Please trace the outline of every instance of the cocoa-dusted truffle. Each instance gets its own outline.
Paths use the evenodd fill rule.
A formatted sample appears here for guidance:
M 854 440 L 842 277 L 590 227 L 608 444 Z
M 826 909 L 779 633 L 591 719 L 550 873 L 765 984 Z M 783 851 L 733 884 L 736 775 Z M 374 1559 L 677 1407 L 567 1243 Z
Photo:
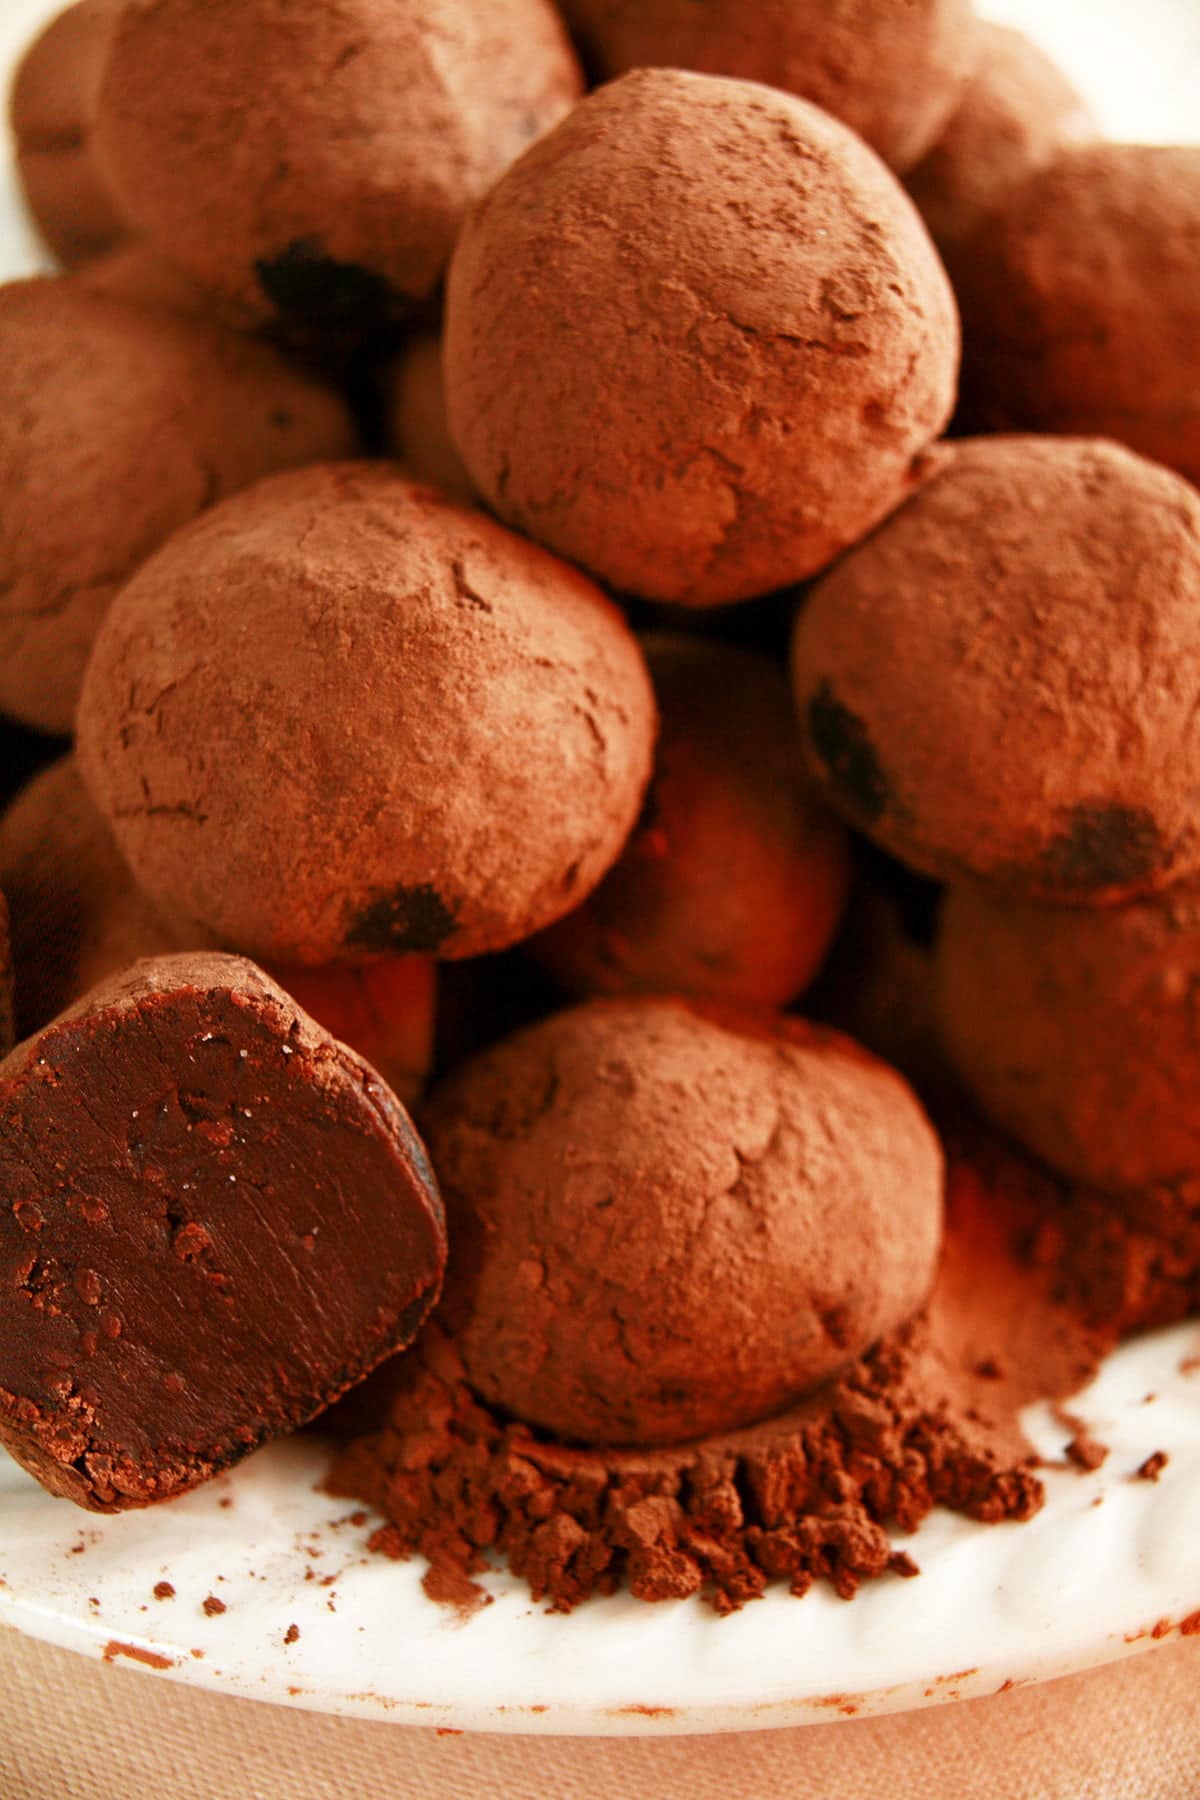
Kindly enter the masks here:
M 447 417 L 440 333 L 415 334 L 406 344 L 387 375 L 387 426 L 390 449 L 418 479 L 431 483 L 447 495 L 469 504 L 476 500 L 476 491 L 451 435 Z
M 617 609 L 580 574 L 489 520 L 380 465 L 315 466 L 260 485 L 179 534 L 124 590 L 97 642 L 78 716 L 82 770 L 141 886 L 163 906 L 189 914 L 229 944 L 261 958 L 310 963 L 414 952 L 469 957 L 528 936 L 582 900 L 614 861 L 636 819 L 650 771 L 657 714 L 641 651 Z
M 841 824 L 815 798 L 803 771 L 787 678 L 763 657 L 728 646 L 664 635 L 643 640 L 662 718 L 654 775 L 639 825 L 614 868 L 584 905 L 534 942 L 533 950 L 574 993 L 679 993 L 766 1007 L 784 1006 L 809 984 L 825 952 L 840 914 L 848 877 L 847 839 Z
M 274 350 L 199 319 L 125 303 L 91 291 L 75 277 L 16 283 L 0 289 L 0 665 L 0 708 L 43 730 L 70 730 L 82 674 L 100 620 L 127 577 L 170 533 L 220 498 L 277 469 L 354 451 L 354 430 L 343 401 L 321 383 L 287 365 Z
M 948 449 L 939 472 L 908 505 L 816 587 L 799 619 L 793 648 L 796 690 L 811 768 L 838 808 L 897 856 L 935 875 L 974 871 L 1022 894 L 1082 903 L 1105 902 L 1158 889 L 1200 865 L 1200 744 L 1194 726 L 1200 699 L 1200 495 L 1175 475 L 1104 441 L 1013 438 L 962 442 Z
M 534 1026 L 469 1064 L 435 1094 L 425 1123 L 443 1188 L 455 1250 L 443 1312 L 476 1392 L 528 1422 L 585 1442 L 647 1444 L 681 1441 L 770 1414 L 836 1370 L 919 1308 L 932 1283 L 941 1229 L 941 1154 L 933 1131 L 903 1080 L 845 1038 L 803 1022 L 705 1013 L 677 1000 L 598 1000 Z
M 956 105 L 976 56 L 970 0 L 785 0 L 710 0 L 699 6 L 692 0 L 560 0 L 560 7 L 589 61 L 604 79 L 635 68 L 658 65 L 740 77 L 790 91 L 815 103 L 848 125 L 894 167 L 903 170 L 916 162 L 936 139 Z
M 48 245 L 63 264 L 72 265 L 108 250 L 126 234 L 124 219 L 92 152 L 92 123 L 104 62 L 115 26 L 120 0 L 80 0 L 56 16 L 27 50 L 15 74 L 10 97 L 10 118 L 17 151 L 17 167 L 28 207 Z
M 95 137 L 104 165 L 132 222 L 160 249 L 247 321 L 277 321 L 304 331 L 383 323 L 403 303 L 431 295 L 442 274 L 465 212 L 525 147 L 566 113 L 582 91 L 579 70 L 560 20 L 547 0 L 311 0 L 302 6 L 270 0 L 158 0 L 124 9 L 102 85 Z
M 975 72 L 960 103 L 934 147 L 908 175 L 905 183 L 940 248 L 958 245 L 1033 172 L 1049 163 L 1065 145 L 1096 139 L 1100 128 L 1082 96 L 1043 49 L 1019 31 L 981 19 L 976 25 L 978 49 Z
M 269 1439 L 302 1424 L 390 1353 L 407 1345 L 436 1297 L 445 1260 L 444 1219 L 434 1179 L 412 1124 L 372 1068 L 326 1035 L 253 965 L 229 956 L 188 956 L 147 962 L 99 989 L 0 1066 L 0 1404 L 0 1440 L 50 1490 L 100 1512 L 147 1504 L 188 1491 Z
M 1066 152 L 1020 187 L 974 234 L 957 270 L 967 335 L 963 403 L 983 427 L 1106 434 L 1200 482 L 1200 298 L 1196 246 L 1200 233 L 1200 147 L 1098 143 Z
M 444 352 L 450 427 L 478 490 L 503 517 L 623 589 L 650 598 L 705 605 L 758 595 L 816 572 L 898 505 L 922 478 L 921 452 L 944 426 L 954 401 L 958 348 L 956 312 L 947 279 L 911 202 L 870 151 L 847 128 L 804 102 L 754 84 L 668 70 L 633 72 L 593 95 L 511 169 L 468 220 L 450 268 Z
M 945 904 L 937 956 L 937 992 L 943 1035 L 959 1072 L 986 1111 L 1044 1161 L 1074 1180 L 1118 1192 L 1200 1176 L 1200 1117 L 1194 1099 L 1200 1079 L 1200 1024 L 1195 1001 L 1200 978 L 1200 886 L 1192 880 L 1146 902 L 1090 913 L 1018 904 L 973 883 L 951 890 Z
M 74 757 L 66 757 L 31 781 L 0 819 L 0 887 L 10 894 L 19 1036 L 27 1037 L 97 984 L 116 975 L 141 958 L 214 947 L 206 932 L 161 912 L 141 893 L 81 780 Z M 384 957 L 369 964 L 304 969 L 275 964 L 265 971 L 320 1025 L 371 1063 L 406 1104 L 414 1102 L 424 1085 L 432 1057 L 436 978 L 431 961 L 417 957 Z

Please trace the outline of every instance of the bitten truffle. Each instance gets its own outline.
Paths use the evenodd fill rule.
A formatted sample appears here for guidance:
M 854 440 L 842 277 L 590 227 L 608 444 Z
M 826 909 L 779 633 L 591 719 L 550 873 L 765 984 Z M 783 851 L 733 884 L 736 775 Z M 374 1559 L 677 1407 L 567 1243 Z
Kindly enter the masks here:
M 1108 435 L 1200 483 L 1200 297 L 1196 246 L 1200 236 L 1200 146 L 1102 144 L 1067 151 L 1021 186 L 973 235 L 956 271 L 966 327 L 963 406 L 981 428 Z
M 797 1020 L 756 1021 L 697 1010 L 678 1000 L 597 1000 L 524 1031 L 465 1067 L 434 1095 L 425 1122 L 456 1249 L 442 1314 L 479 1395 L 569 1440 L 651 1445 L 677 1442 L 767 1416 L 827 1377 L 917 1310 L 930 1290 L 940 1240 L 942 1159 L 934 1132 L 902 1079 L 842 1036 Z
M 1067 145 L 1096 139 L 1100 128 L 1082 96 L 1046 53 L 1022 33 L 982 19 L 976 24 L 978 51 L 975 72 L 961 101 L 936 144 L 906 178 L 906 186 L 943 251 L 962 243 L 989 212 L 1001 204 L 1028 176 L 1051 161 Z
M 471 505 L 476 499 L 476 491 L 450 433 L 446 407 L 440 333 L 420 333 L 407 342 L 387 375 L 387 428 L 390 448 L 418 480 L 428 482 L 449 496 Z
M 970 0 L 795 0 L 710 0 L 699 6 L 692 0 L 560 0 L 560 7 L 591 65 L 605 79 L 635 68 L 658 65 L 744 78 L 793 92 L 845 122 L 896 169 L 907 169 L 934 143 L 957 103 L 976 56 Z
M 152 243 L 247 322 L 275 322 L 305 333 L 383 324 L 406 304 L 430 296 L 440 279 L 465 212 L 527 145 L 559 120 L 580 96 L 582 80 L 564 29 L 548 0 L 311 0 L 302 6 L 269 0 L 160 0 L 124 9 L 102 84 L 96 129 L 97 149 L 126 214 Z
M 894 178 L 848 129 L 800 99 L 750 83 L 670 70 L 638 71 L 597 92 L 514 166 L 470 217 L 455 252 L 448 283 L 444 355 L 450 427 L 477 488 L 502 517 L 622 589 L 649 598 L 705 605 L 757 596 L 818 571 L 897 506 L 923 476 L 922 451 L 944 426 L 955 399 L 958 323 L 949 283 L 916 212 Z
M 807 986 L 823 958 L 840 914 L 848 880 L 848 847 L 844 828 L 815 797 L 804 774 L 786 676 L 753 652 L 678 637 L 654 636 L 643 642 L 662 717 L 655 771 L 639 823 L 617 864 L 586 903 L 530 946 L 542 962 L 574 993 L 676 993 L 765 1007 L 784 1006 Z
M 266 960 L 311 963 L 415 952 L 469 957 L 530 935 L 582 900 L 614 861 L 636 820 L 651 768 L 656 717 L 652 688 L 638 645 L 617 609 L 579 573 L 485 518 L 381 465 L 315 467 L 262 484 L 182 532 L 124 589 L 95 647 L 78 719 L 82 771 L 138 881 L 161 906 L 187 914 L 234 947 Z
M 1079 903 L 1109 902 L 1159 889 L 1200 865 L 1200 743 L 1194 725 L 1200 702 L 1200 496 L 1177 476 L 1107 442 L 1014 437 L 962 442 L 947 450 L 940 471 L 907 506 L 815 588 L 797 624 L 793 651 L 796 690 L 810 767 L 835 806 L 902 860 L 937 876 L 976 872 L 1019 894 Z
M 986 1112 L 1044 1161 L 1073 1180 L 1118 1192 L 1200 1176 L 1200 1115 L 1194 1099 L 1200 1083 L 1200 1024 L 1195 1001 L 1200 978 L 1200 886 L 1192 880 L 1150 901 L 1092 913 L 1017 904 L 974 883 L 951 890 L 944 908 L 937 958 L 937 992 L 943 1035 L 959 1072 Z
M 409 1119 L 371 1067 L 328 1037 L 252 965 L 234 958 L 199 955 L 146 962 L 91 995 L 0 1066 L 0 1412 L 0 1441 L 49 1489 L 95 1511 L 112 1511 L 172 1498 L 228 1467 L 267 1440 L 303 1423 L 413 1336 L 436 1298 L 445 1261 L 444 1218 L 434 1178 Z
M 10 894 L 18 1035 L 31 1035 L 87 991 L 145 957 L 215 948 L 208 933 L 162 913 L 141 893 L 81 780 L 74 757 L 67 757 L 33 779 L 0 819 L 0 887 Z M 384 957 L 369 964 L 306 969 L 274 964 L 265 971 L 321 1026 L 373 1064 L 401 1100 L 410 1105 L 423 1088 L 432 1058 L 436 988 L 433 964 L 424 957 Z
M 0 662 L 0 709 L 44 731 L 70 731 L 84 666 L 101 619 L 123 582 L 170 534 L 213 502 L 277 469 L 353 452 L 356 437 L 346 407 L 329 388 L 286 364 L 274 350 L 197 318 L 136 306 L 92 292 L 75 277 L 15 283 L 0 290 Z
M 120 0 L 80 0 L 55 17 L 28 49 L 16 72 L 10 98 L 10 118 L 17 151 L 17 168 L 28 207 L 48 245 L 63 264 L 73 265 L 108 250 L 124 236 L 127 228 L 109 185 L 97 165 L 91 146 L 92 123 L 104 61 L 115 27 Z

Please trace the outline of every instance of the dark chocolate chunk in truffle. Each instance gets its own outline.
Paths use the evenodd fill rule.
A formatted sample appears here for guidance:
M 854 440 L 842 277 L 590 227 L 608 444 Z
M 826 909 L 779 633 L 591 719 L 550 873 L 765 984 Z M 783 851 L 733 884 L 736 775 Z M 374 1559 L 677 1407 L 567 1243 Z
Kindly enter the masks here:
M 412 1337 L 437 1295 L 445 1262 L 444 1218 L 436 1184 L 411 1121 L 373 1069 L 323 1031 L 259 970 L 243 959 L 202 953 L 148 961 L 97 989 L 0 1066 L 0 1441 L 50 1490 L 100 1512 L 144 1505 L 187 1491 L 270 1439 L 305 1422 Z
M 890 789 L 880 761 L 863 721 L 839 701 L 831 685 L 823 680 L 808 705 L 808 730 L 813 749 L 828 771 L 830 780 L 845 798 L 855 816 L 869 823 L 880 817 L 889 804 Z
M 455 931 L 456 915 L 431 885 L 421 884 L 410 887 L 400 886 L 367 905 L 356 920 L 347 937 L 348 944 L 358 950 L 394 954 L 435 953 Z
M 315 243 L 297 240 L 277 257 L 259 259 L 255 265 L 260 287 L 285 321 L 306 331 L 337 333 L 348 330 L 369 334 L 382 328 L 396 313 L 400 302 L 385 279 L 375 271 L 328 256 Z

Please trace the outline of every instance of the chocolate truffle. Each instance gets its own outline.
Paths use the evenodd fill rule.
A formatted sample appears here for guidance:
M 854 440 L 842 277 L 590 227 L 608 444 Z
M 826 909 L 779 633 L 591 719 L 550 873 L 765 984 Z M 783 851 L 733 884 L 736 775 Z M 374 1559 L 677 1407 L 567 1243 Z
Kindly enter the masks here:
M 262 1443 L 305 1422 L 388 1355 L 408 1344 L 436 1297 L 445 1261 L 444 1219 L 434 1178 L 411 1122 L 372 1068 L 327 1036 L 254 966 L 236 958 L 198 955 L 150 960 L 98 989 L 0 1066 L 0 1381 L 0 1441 L 49 1489 L 94 1510 L 111 1511 L 172 1498 L 225 1469 Z
M 127 215 L 152 243 L 247 322 L 278 322 L 305 332 L 384 323 L 403 303 L 426 298 L 437 287 L 465 212 L 524 148 L 568 112 L 581 92 L 580 70 L 550 0 L 331 0 L 157 0 L 124 8 L 100 93 L 95 142 Z
M 986 1112 L 1043 1160 L 1073 1180 L 1118 1192 L 1200 1176 L 1200 1116 L 1194 1100 L 1200 1081 L 1200 1019 L 1195 1001 L 1200 982 L 1200 886 L 1193 880 L 1149 901 L 1092 913 L 1018 904 L 973 882 L 951 890 L 945 905 L 937 956 L 938 1003 L 945 1041 L 957 1069 Z
M 655 636 L 643 643 L 662 716 L 655 770 L 639 824 L 616 865 L 586 903 L 530 946 L 564 985 L 576 994 L 634 992 L 684 994 L 768 1008 L 785 1005 L 807 986 L 826 952 L 841 910 L 848 878 L 848 845 L 842 825 L 816 799 L 803 772 L 788 681 L 772 664 L 751 652 L 681 637 Z
M 10 119 L 17 150 L 17 167 L 27 205 L 47 244 L 62 263 L 73 266 L 110 248 L 125 235 L 124 219 L 91 150 L 91 128 L 104 62 L 115 26 L 119 0 L 80 0 L 55 17 L 28 49 L 16 72 L 10 96 Z
M 226 943 L 262 959 L 309 963 L 415 952 L 469 957 L 530 935 L 584 899 L 615 859 L 634 824 L 649 777 L 657 716 L 642 653 L 617 609 L 582 575 L 494 523 L 381 465 L 318 466 L 261 484 L 180 533 L 123 591 L 97 642 L 79 713 L 82 770 L 140 884 L 158 904 L 196 919 Z
M 704 1012 L 680 1001 L 633 998 L 593 1001 L 520 1033 L 467 1066 L 435 1093 L 425 1122 L 456 1249 L 443 1312 L 477 1393 L 529 1423 L 586 1443 L 654 1444 L 681 1441 L 767 1416 L 815 1385 L 916 1311 L 932 1285 L 941 1229 L 942 1156 L 933 1131 L 902 1079 L 847 1039 L 804 1022 Z
M 322 384 L 287 365 L 273 349 L 196 318 L 122 302 L 91 291 L 75 278 L 24 281 L 0 289 L 0 662 L 0 708 L 43 730 L 69 731 L 85 663 L 101 619 L 125 580 L 174 530 L 218 499 L 277 469 L 354 451 L 354 430 L 342 400 Z
M 447 417 L 440 333 L 420 333 L 409 339 L 387 375 L 387 429 L 390 448 L 415 477 L 468 504 L 475 502 L 476 490 L 452 438 Z
M 1049 163 L 1065 145 L 1096 139 L 1100 129 L 1086 102 L 1049 56 L 1023 33 L 982 19 L 976 25 L 978 48 L 976 70 L 961 101 L 937 143 L 907 177 L 906 184 L 939 247 L 947 249 L 965 240 L 988 212 L 1001 204 L 1030 174 Z
M 1176 475 L 1106 442 L 1013 437 L 962 442 L 946 450 L 940 470 L 908 505 L 816 587 L 798 621 L 794 645 L 795 685 L 811 768 L 836 806 L 893 854 L 934 875 L 974 871 L 1027 896 L 1082 903 L 1108 902 L 1158 889 L 1200 865 L 1200 745 L 1194 723 L 1200 703 L 1200 496 Z
M 793 92 L 845 122 L 896 169 L 907 169 L 934 143 L 958 101 L 976 55 L 970 0 L 805 0 L 709 0 L 701 6 L 694 0 L 560 0 L 560 7 L 590 63 L 604 79 L 638 67 L 665 66 L 748 79 Z
M 1016 428 L 1110 436 L 1200 482 L 1200 297 L 1196 246 L 1200 238 L 1200 146 L 1101 144 L 1070 149 L 1022 185 L 976 232 L 956 265 L 967 333 L 963 399 L 971 417 L 990 430 Z
M 15 1041 L 14 1024 L 14 986 L 9 914 L 4 894 L 0 891 L 0 1055 L 6 1055 Z
M 11 894 L 19 1035 L 29 1036 L 91 988 L 141 958 L 214 947 L 205 932 L 164 915 L 141 893 L 81 780 L 74 757 L 67 757 L 32 780 L 0 819 L 0 886 Z M 304 969 L 275 965 L 266 971 L 320 1025 L 371 1063 L 407 1105 L 420 1095 L 432 1059 L 435 1000 L 435 972 L 429 959 L 386 957 L 370 964 Z
M 802 101 L 751 83 L 669 70 L 638 71 L 597 92 L 515 165 L 471 216 L 458 243 L 448 281 L 444 359 L 451 430 L 479 492 L 507 520 L 632 594 L 702 606 L 760 595 L 818 571 L 897 506 L 922 478 L 924 449 L 945 425 L 955 398 L 958 322 L 949 283 L 911 202 L 881 163 L 846 127 Z

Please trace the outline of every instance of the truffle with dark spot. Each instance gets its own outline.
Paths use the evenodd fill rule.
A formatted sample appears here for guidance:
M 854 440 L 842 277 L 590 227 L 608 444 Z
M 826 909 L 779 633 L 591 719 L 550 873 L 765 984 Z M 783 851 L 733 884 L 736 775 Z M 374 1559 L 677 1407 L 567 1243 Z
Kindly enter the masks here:
M 119 0 L 79 0 L 52 19 L 26 52 L 17 69 L 10 94 L 10 123 L 16 143 L 16 164 L 26 203 L 45 241 L 62 264 L 71 266 L 108 250 L 127 234 L 125 220 L 93 153 L 91 139 L 93 118 L 103 67 L 119 8 Z
M 617 864 L 584 905 L 532 943 L 531 949 L 572 993 L 675 993 L 764 1007 L 784 1006 L 808 985 L 822 960 L 840 915 L 848 878 L 848 845 L 841 823 L 815 797 L 803 771 L 787 677 L 762 657 L 729 646 L 664 635 L 642 641 L 662 716 L 655 771 L 640 822 Z
M 1147 901 L 1092 913 L 1020 904 L 973 882 L 952 889 L 945 903 L 937 952 L 937 993 L 943 1036 L 959 1073 L 986 1112 L 1036 1155 L 1072 1180 L 1118 1192 L 1179 1183 L 1200 1176 L 1200 1114 L 1194 1101 L 1200 1079 L 1200 885 L 1191 880 Z
M 153 6 L 128 6 L 121 17 L 101 88 L 95 137 L 105 170 L 135 227 L 245 324 L 275 323 L 305 336 L 374 331 L 435 292 L 466 211 L 532 140 L 562 118 L 582 92 L 580 71 L 561 22 L 548 0 L 311 0 L 301 7 L 268 0 L 157 0 Z
M 913 499 L 814 588 L 795 628 L 793 676 L 810 769 L 833 804 L 884 847 L 919 870 L 946 878 L 973 871 L 1016 894 L 1078 904 L 1105 904 L 1162 888 L 1200 866 L 1200 744 L 1193 725 L 1200 702 L 1200 496 L 1177 476 L 1105 441 L 1002 436 L 948 445 L 940 469 Z
M 594 1001 L 524 1031 L 470 1064 L 434 1094 L 424 1124 L 442 1185 L 456 1251 L 442 1311 L 476 1392 L 519 1418 L 573 1441 L 629 1445 L 676 1443 L 770 1415 L 821 1381 L 919 1309 L 932 1283 L 941 1234 L 942 1157 L 933 1131 L 903 1079 L 845 1038 L 802 1021 L 708 1012 L 680 1001 L 633 998 Z
M 413 336 L 404 346 L 387 375 L 387 430 L 390 449 L 420 481 L 427 481 L 452 497 L 471 504 L 477 498 L 475 489 L 451 435 L 447 415 L 440 334 L 424 333 Z
M 70 731 L 83 671 L 96 631 L 114 595 L 134 571 L 170 534 L 215 501 L 281 468 L 353 453 L 356 435 L 344 402 L 330 388 L 286 363 L 276 351 L 195 316 L 130 303 L 91 290 L 80 277 L 19 282 L 0 289 L 0 674 L 0 709 L 42 730 Z
M 894 178 L 847 128 L 802 100 L 747 82 L 662 69 L 634 72 L 591 96 L 505 175 L 464 226 L 448 275 L 444 357 L 450 428 L 478 491 L 502 517 L 619 588 L 646 598 L 704 606 L 762 595 L 814 574 L 892 511 L 924 478 L 923 451 L 944 427 L 954 403 L 958 358 L 958 318 L 948 281 L 916 211 Z
M 977 53 L 970 0 L 791 0 L 710 0 L 699 6 L 695 0 L 560 0 L 561 9 L 593 69 L 605 80 L 637 67 L 665 66 L 743 78 L 793 92 L 842 120 L 898 170 L 911 166 L 937 138 L 959 100 Z
M 88 990 L 145 957 L 216 947 L 207 933 L 157 909 L 139 889 L 81 780 L 74 758 L 68 757 L 36 776 L 0 818 L 0 887 L 10 893 L 18 1036 L 28 1037 Z M 414 1102 L 424 1085 L 432 1059 L 436 985 L 433 965 L 428 958 L 385 956 L 366 964 L 301 968 L 275 963 L 266 970 L 320 1025 L 371 1063 L 406 1104 Z
M 312 467 L 260 485 L 182 532 L 124 589 L 95 647 L 78 719 L 82 771 L 138 881 L 159 905 L 197 920 L 226 943 L 266 961 L 315 963 L 424 949 L 452 959 L 506 946 L 550 923 L 587 895 L 614 861 L 635 822 L 649 776 L 657 718 L 641 650 L 615 606 L 578 572 L 487 519 L 379 464 Z
M 154 959 L 99 988 L 0 1065 L 0 1349 L 0 1441 L 51 1491 L 99 1512 L 142 1506 L 187 1492 L 274 1437 L 300 1426 L 413 1337 L 437 1296 L 447 1253 L 443 1210 L 422 1144 L 403 1110 L 371 1067 L 330 1038 L 253 965 L 232 957 L 199 955 Z
M 1082 96 L 1042 48 L 1019 31 L 985 20 L 978 20 L 976 70 L 957 108 L 931 151 L 907 174 L 906 185 L 943 253 L 952 253 L 1030 174 L 1049 163 L 1065 146 L 1097 139 L 1100 128 Z
M 1019 429 L 1109 436 L 1200 483 L 1200 293 L 1196 247 L 1200 239 L 1200 145 L 1097 144 L 1069 149 L 1025 182 L 982 222 L 955 263 L 965 322 L 964 410 L 981 429 Z

